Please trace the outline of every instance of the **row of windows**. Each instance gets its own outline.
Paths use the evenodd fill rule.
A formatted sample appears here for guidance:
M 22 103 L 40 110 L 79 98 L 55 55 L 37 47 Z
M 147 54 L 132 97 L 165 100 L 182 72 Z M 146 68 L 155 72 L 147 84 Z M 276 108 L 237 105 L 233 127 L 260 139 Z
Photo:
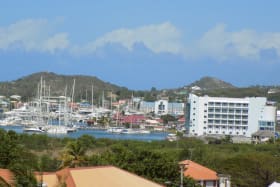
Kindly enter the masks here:
M 274 126 L 274 122 L 268 121 L 259 121 L 259 126 L 262 127 L 269 127 Z
M 226 106 L 235 107 L 233 106 L 238 107 L 248 107 L 248 103 L 234 103 L 220 102 L 209 102 L 208 105 L 211 106 Z M 205 107 L 207 105 L 206 103 Z
M 243 119 L 247 120 L 248 118 L 248 116 L 246 115 L 230 115 L 222 114 L 224 115 L 217 114 L 213 115 L 215 114 L 208 114 L 208 119 L 209 118 L 215 118 L 230 119 Z M 206 118 L 207 116 L 203 117 Z
M 247 125 L 248 123 L 248 121 L 233 120 L 208 120 L 208 124 L 228 124 L 243 125 Z M 206 121 L 205 122 L 206 124 Z
M 226 127 L 228 127 L 228 129 L 234 129 L 239 130 L 240 129 L 247 130 L 248 127 L 240 127 L 236 126 L 238 127 L 229 126 L 214 126 L 208 125 L 208 129 L 213 129 L 211 128 L 220 129 L 226 129 Z M 204 129 L 207 129 L 207 127 L 204 127 Z
M 239 113 L 248 114 L 248 109 L 244 109 L 236 108 L 235 109 L 231 108 L 215 108 L 215 109 L 211 107 L 209 107 L 208 110 L 209 113 L 214 113 L 212 112 L 221 113 Z M 207 112 L 207 110 L 204 110 L 204 112 Z
M 217 131 L 215 132 L 209 131 L 207 132 L 210 134 L 221 134 Z M 242 133 L 236 132 L 235 134 L 238 135 L 240 135 Z M 224 132 L 223 130 L 222 134 L 226 134 L 225 130 Z M 230 131 L 229 134 L 234 134 L 233 132 Z M 245 135 L 246 135 L 246 132 L 243 132 L 242 134 Z M 204 135 L 206 135 L 206 132 L 204 132 Z

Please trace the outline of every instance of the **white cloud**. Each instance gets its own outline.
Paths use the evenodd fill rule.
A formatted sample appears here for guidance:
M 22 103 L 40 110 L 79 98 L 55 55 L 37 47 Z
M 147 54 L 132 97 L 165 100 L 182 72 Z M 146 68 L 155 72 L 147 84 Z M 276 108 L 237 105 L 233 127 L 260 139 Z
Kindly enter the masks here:
M 198 41 L 194 42 L 195 43 L 192 50 L 191 49 L 192 53 L 188 53 L 187 56 L 198 57 L 205 56 L 214 58 L 220 60 L 225 60 L 237 57 L 256 60 L 260 59 L 261 53 L 263 50 L 272 49 L 276 50 L 278 56 L 280 57 L 280 33 L 258 33 L 253 30 L 245 29 L 240 31 L 232 32 L 226 31 L 226 26 L 223 24 L 219 24 L 205 33 Z
M 66 33 L 58 33 L 52 34 L 51 30 L 52 30 L 51 26 L 47 20 L 41 19 L 25 19 L 27 20 L 22 20 L 10 25 L 6 27 L 0 27 L 0 49 L 4 50 L 8 50 L 16 46 L 27 51 L 41 51 L 53 53 L 55 51 L 59 49 L 64 49 L 68 47 L 69 43 Z
M 257 60 L 261 58 L 263 51 L 272 51 L 280 58 L 280 32 L 275 32 L 259 33 L 253 30 L 245 29 L 238 31 L 226 31 L 226 24 L 219 24 L 206 32 L 200 37 L 189 43 L 183 43 L 183 36 L 178 28 L 168 22 L 157 24 L 146 25 L 135 28 L 123 28 L 111 31 L 97 38 L 86 44 L 78 45 L 70 43 L 67 32 L 60 33 L 55 31 L 55 25 L 44 19 L 25 19 L 4 27 L 0 27 L 0 50 L 21 49 L 28 51 L 37 51 L 50 53 L 52 54 L 58 51 L 63 50 L 67 51 L 71 54 L 96 54 L 99 48 L 105 47 L 106 45 L 115 44 L 120 45 L 130 51 L 133 51 L 135 44 L 142 43 L 148 49 L 154 53 L 160 53 L 165 52 L 177 55 L 181 55 L 187 58 L 199 58 L 210 57 L 214 59 L 223 61 L 234 58 L 252 59 Z
M 119 44 L 131 51 L 133 50 L 134 44 L 139 43 L 143 43 L 147 48 L 155 53 L 166 52 L 177 54 L 181 52 L 182 48 L 181 41 L 181 34 L 177 28 L 167 21 L 166 23 L 155 25 L 148 25 L 133 29 L 120 29 L 109 32 L 98 38 L 94 41 L 85 46 L 84 49 L 88 52 L 94 52 L 98 48 L 102 47 L 108 44 L 114 43 Z

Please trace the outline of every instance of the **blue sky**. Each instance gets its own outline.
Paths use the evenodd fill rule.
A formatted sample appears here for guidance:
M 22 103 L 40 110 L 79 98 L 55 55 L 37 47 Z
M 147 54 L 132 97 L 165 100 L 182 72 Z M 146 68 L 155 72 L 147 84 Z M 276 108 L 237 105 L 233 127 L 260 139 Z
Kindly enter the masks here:
M 148 0 L 135 1 L 123 0 L 117 1 L 113 0 L 95 1 L 88 0 L 78 1 L 66 0 L 56 1 L 52 0 L 44 1 L 27 0 L 23 1 L 4 1 L 0 2 L 0 81 L 14 80 L 35 72 L 46 71 L 69 75 L 83 74 L 95 76 L 107 82 L 139 90 L 155 87 L 159 89 L 180 87 L 188 84 L 205 76 L 212 76 L 241 87 L 255 85 L 279 85 L 280 55 L 280 35 L 279 14 L 280 0 L 265 1 L 256 0 L 252 1 L 237 0 L 233 1 L 215 0 L 211 1 L 159 0 L 154 1 Z

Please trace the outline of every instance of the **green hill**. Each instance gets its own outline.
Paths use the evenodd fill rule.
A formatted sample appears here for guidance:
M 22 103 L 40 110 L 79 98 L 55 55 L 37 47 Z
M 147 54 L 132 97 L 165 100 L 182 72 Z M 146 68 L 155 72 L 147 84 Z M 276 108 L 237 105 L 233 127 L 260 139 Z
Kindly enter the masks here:
M 39 72 L 26 76 L 14 81 L 10 82 L 0 82 L 0 95 L 9 96 L 16 94 L 22 96 L 22 100 L 29 100 L 37 95 L 38 91 L 38 86 L 42 77 L 43 81 L 43 85 L 45 85 L 47 94 L 50 89 L 50 95 L 54 96 L 58 96 L 65 95 L 65 91 L 67 86 L 67 95 L 70 96 L 72 92 L 73 83 L 75 79 L 75 100 L 86 99 L 90 100 L 92 93 L 92 85 L 93 87 L 93 93 L 95 99 L 99 99 L 104 90 L 105 95 L 112 91 L 114 93 L 120 98 L 124 98 L 132 93 L 127 88 L 118 86 L 101 80 L 96 77 L 91 76 L 77 75 L 68 75 L 70 76 L 63 75 L 59 75 L 54 73 L 46 72 Z
M 196 81 L 189 85 L 189 87 L 197 86 L 201 88 L 202 89 L 210 90 L 213 89 L 230 88 L 234 88 L 236 87 L 231 84 L 226 82 L 213 77 L 204 77 L 200 79 L 201 80 Z

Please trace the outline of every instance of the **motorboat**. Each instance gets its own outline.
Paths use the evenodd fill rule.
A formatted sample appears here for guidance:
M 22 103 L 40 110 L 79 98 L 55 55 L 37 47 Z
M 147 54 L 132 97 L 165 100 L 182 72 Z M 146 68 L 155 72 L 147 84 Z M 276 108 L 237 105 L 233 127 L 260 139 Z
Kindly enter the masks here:
M 136 129 L 127 128 L 129 129 L 123 129 L 121 132 L 121 134 L 139 134 L 139 130 L 134 130 Z
M 45 133 L 46 132 L 43 128 L 38 126 L 33 126 L 35 127 L 26 127 L 22 130 L 25 132 L 36 133 Z
M 123 129 L 124 130 L 126 129 L 123 127 L 109 127 L 107 130 L 107 132 L 112 133 L 122 133 Z
M 172 133 L 171 133 L 167 135 L 166 139 L 171 142 L 178 140 L 178 138 L 176 134 Z

